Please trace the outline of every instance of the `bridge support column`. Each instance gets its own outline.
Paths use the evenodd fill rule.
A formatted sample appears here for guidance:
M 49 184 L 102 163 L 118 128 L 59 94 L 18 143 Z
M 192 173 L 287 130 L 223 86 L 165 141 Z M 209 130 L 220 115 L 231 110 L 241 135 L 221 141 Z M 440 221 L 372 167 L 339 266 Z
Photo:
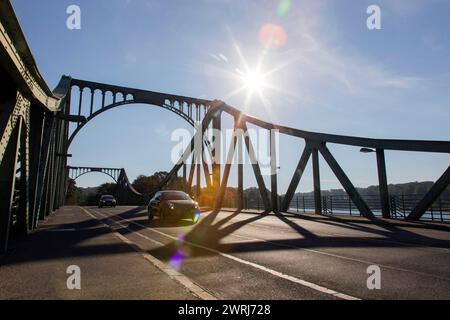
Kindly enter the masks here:
M 244 207 L 244 203 L 243 182 L 243 145 L 242 141 L 243 137 L 242 132 L 243 132 L 241 128 L 239 128 L 239 133 L 240 133 L 237 139 L 238 164 L 238 179 L 237 200 L 237 209 L 241 211 Z
M 212 160 L 212 164 L 213 190 L 216 191 L 219 189 L 221 181 L 221 113 L 219 110 L 212 120 L 213 132 L 213 146 L 212 155 L 213 159 Z
M 201 192 L 201 168 L 202 164 L 201 164 L 203 156 L 203 153 L 201 152 L 197 152 L 199 153 L 196 153 L 197 158 L 196 165 L 196 199 L 198 202 Z
M 377 149 L 376 151 L 379 186 L 380 198 L 382 214 L 383 218 L 391 218 L 390 210 L 389 195 L 388 189 L 386 169 L 384 149 Z
M 192 186 L 195 170 L 195 164 L 196 158 L 195 151 L 192 152 L 191 160 L 189 176 L 187 186 L 189 194 L 193 195 L 192 194 Z
M 274 129 L 270 130 L 270 149 L 271 177 L 271 193 L 272 211 L 275 212 L 279 212 L 279 205 L 278 207 L 279 198 L 277 186 L 277 177 L 278 169 L 277 156 L 277 152 L 276 147 L 277 149 L 276 138 L 276 133 Z
M 316 214 L 322 214 L 322 203 L 321 192 L 320 177 L 319 156 L 318 149 L 313 147 L 312 152 L 313 176 L 314 191 L 315 211 Z
M 187 187 L 187 167 L 186 163 L 183 163 L 182 168 L 183 166 L 183 175 L 184 191 L 187 192 L 188 192 Z

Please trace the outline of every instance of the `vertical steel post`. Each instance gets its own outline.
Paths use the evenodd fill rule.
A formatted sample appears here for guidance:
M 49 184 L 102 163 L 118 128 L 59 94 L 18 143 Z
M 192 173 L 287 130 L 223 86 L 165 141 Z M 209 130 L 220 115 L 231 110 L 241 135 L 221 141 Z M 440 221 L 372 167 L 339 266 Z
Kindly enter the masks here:
M 312 151 L 313 176 L 314 190 L 315 212 L 317 214 L 322 214 L 321 192 L 320 179 L 319 157 L 318 150 L 317 148 L 313 148 Z
M 91 88 L 90 91 L 91 89 L 91 93 L 90 108 L 90 114 L 91 116 L 93 112 L 94 98 L 94 93 L 95 93 L 94 89 Z
M 213 186 L 213 190 L 217 191 L 219 189 L 221 180 L 221 111 L 218 111 L 214 117 L 212 122 L 213 130 L 213 143 L 212 158 L 213 156 L 212 162 Z
M 238 200 L 237 207 L 238 211 L 243 209 L 243 196 L 244 198 L 243 189 L 243 140 L 242 142 L 243 137 L 242 132 L 243 132 L 241 128 L 237 128 L 241 134 L 238 136 L 237 145 L 238 151 L 237 149 L 238 159 L 238 187 L 237 194 Z
M 83 93 L 83 89 L 85 89 L 80 87 L 79 102 L 78 115 L 81 115 L 82 105 Z
M 102 110 L 105 106 L 105 93 L 106 92 L 102 91 Z
M 385 154 L 383 149 L 377 149 L 376 151 L 379 186 L 380 199 L 381 203 L 382 214 L 383 218 L 390 218 L 391 216 L 390 212 L 389 195 L 388 189 L 386 169 L 385 158 Z
M 187 181 L 187 167 L 186 163 L 183 163 L 183 178 L 185 185 Z
M 277 149 L 275 131 L 274 129 L 270 130 L 270 153 L 271 175 L 271 193 L 272 211 L 274 212 L 279 212 L 278 201 L 277 178 L 278 167 L 277 158 L 277 152 L 276 147 Z
M 198 202 L 201 192 L 201 165 L 202 157 L 202 153 L 201 151 L 196 153 L 197 158 L 196 169 L 196 199 Z

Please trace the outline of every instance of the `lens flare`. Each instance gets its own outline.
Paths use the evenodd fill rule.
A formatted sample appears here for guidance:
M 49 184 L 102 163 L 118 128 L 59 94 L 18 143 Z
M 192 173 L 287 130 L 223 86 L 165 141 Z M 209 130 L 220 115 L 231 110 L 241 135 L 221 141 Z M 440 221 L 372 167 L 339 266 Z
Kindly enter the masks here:
M 174 269 L 178 270 L 181 268 L 182 264 L 186 257 L 186 256 L 182 250 L 180 249 L 178 249 L 175 254 L 171 257 L 169 263 Z
M 291 0 L 281 0 L 278 6 L 277 11 L 277 12 L 279 16 L 283 16 L 287 14 L 289 12 L 291 5 Z
M 260 29 L 259 36 L 259 40 L 266 48 L 277 49 L 283 46 L 287 41 L 287 35 L 283 27 L 273 24 L 266 24 Z

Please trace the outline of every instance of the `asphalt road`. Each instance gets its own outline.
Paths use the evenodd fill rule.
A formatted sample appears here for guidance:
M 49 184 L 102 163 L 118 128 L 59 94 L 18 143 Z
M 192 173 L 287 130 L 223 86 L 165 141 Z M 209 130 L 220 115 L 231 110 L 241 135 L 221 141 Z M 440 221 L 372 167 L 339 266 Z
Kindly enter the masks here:
M 450 227 L 417 223 L 374 223 L 362 218 L 337 218 L 309 215 L 300 217 L 227 212 L 213 213 L 203 213 L 199 222 L 194 225 L 189 221 L 147 221 L 145 210 L 133 207 L 101 208 L 87 208 L 67 207 L 60 211 L 71 217 L 83 217 L 85 223 L 102 226 L 102 237 L 112 237 L 133 251 L 108 247 L 107 259 L 119 259 L 109 282 L 117 279 L 130 287 L 105 298 L 112 298 L 201 299 L 450 299 Z M 20 273 L 20 267 L 32 270 L 43 264 L 72 258 L 80 244 L 71 242 L 57 255 L 45 256 L 45 250 L 33 258 L 13 252 L 0 269 L 0 277 Z M 103 255 L 102 247 L 94 244 L 95 250 L 82 255 L 84 259 L 83 272 L 89 273 L 91 268 L 100 274 L 105 266 L 96 262 Z M 371 290 L 367 288 L 368 266 L 379 266 L 381 288 Z M 0 297 L 13 298 L 12 292 L 20 290 L 20 286 L 15 286 L 13 280 L 7 280 L 8 286 L 0 284 Z M 109 286 L 104 286 L 104 292 L 93 291 L 84 293 L 84 297 L 108 295 Z M 59 231 L 61 237 L 76 236 L 78 226 L 71 232 Z M 90 235 L 84 234 L 83 245 L 89 248 Z M 60 222 L 50 227 L 62 229 L 68 227 Z M 159 287 L 151 286 L 155 279 L 159 281 Z M 135 281 L 142 284 L 133 290 Z M 153 292 L 153 296 L 137 290 Z M 164 288 L 165 281 L 171 290 Z M 99 235 L 91 235 L 97 240 Z M 66 293 L 60 297 L 68 298 Z M 121 290 L 116 284 L 115 290 Z

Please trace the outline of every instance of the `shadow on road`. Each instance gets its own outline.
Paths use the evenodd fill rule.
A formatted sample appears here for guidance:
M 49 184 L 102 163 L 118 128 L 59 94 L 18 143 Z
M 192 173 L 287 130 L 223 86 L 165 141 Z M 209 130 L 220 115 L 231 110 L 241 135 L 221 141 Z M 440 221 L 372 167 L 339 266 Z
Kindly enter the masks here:
M 396 248 L 429 246 L 441 248 L 450 248 L 450 239 L 437 239 L 411 231 L 413 229 L 429 230 L 424 224 L 405 224 L 397 222 L 356 220 L 325 216 L 295 216 L 288 214 L 245 214 L 245 219 L 234 219 L 240 215 L 240 211 L 227 213 L 211 212 L 207 214 L 195 225 L 190 220 L 172 221 L 162 221 L 158 219 L 148 222 L 145 207 L 137 207 L 116 213 L 109 211 L 108 217 L 102 218 L 96 215 L 100 222 L 107 224 L 113 224 L 116 231 L 125 236 L 133 232 L 143 231 L 149 228 L 170 228 L 183 227 L 183 233 L 180 237 L 184 241 L 173 241 L 162 247 L 148 252 L 161 259 L 168 260 L 180 253 L 190 258 L 206 255 L 217 254 L 217 251 L 226 253 L 286 250 L 293 250 L 305 248 L 362 248 L 373 249 L 391 247 Z M 112 245 L 99 243 L 92 240 L 112 232 L 109 228 L 86 216 L 84 221 L 70 222 L 64 221 L 57 225 L 44 225 L 40 231 L 18 241 L 13 245 L 11 253 L 0 260 L 0 265 L 23 263 L 33 261 L 78 256 L 91 256 L 107 254 L 120 254 L 133 251 L 132 247 L 121 243 Z M 266 217 L 275 217 L 299 234 L 299 238 L 279 239 L 272 236 L 269 241 L 263 240 L 247 241 L 243 240 L 225 244 L 222 240 L 244 227 L 260 220 Z M 319 235 L 313 231 L 327 226 L 340 228 L 339 234 Z M 364 236 L 345 236 L 345 230 L 364 232 Z M 272 235 L 282 234 L 283 230 L 274 226 Z M 437 229 L 448 232 L 450 227 L 440 225 Z

